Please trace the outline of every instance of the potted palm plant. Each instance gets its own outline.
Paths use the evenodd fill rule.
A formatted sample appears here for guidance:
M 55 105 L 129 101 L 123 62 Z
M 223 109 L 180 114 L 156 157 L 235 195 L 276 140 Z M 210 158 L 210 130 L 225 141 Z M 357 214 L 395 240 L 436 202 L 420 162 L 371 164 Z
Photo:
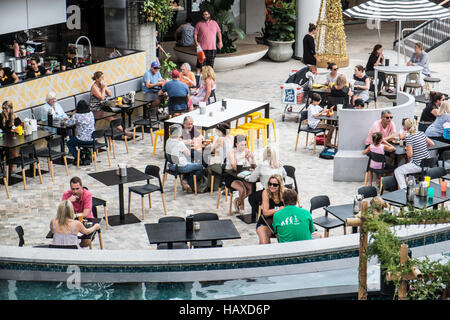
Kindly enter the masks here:
M 292 46 L 295 41 L 295 32 L 296 16 L 295 1 L 293 0 L 288 1 L 274 0 L 271 6 L 267 6 L 268 18 L 265 23 L 264 31 L 264 37 L 266 37 L 269 47 L 268 55 L 271 60 L 280 62 L 289 60 L 293 54 L 293 50 Z

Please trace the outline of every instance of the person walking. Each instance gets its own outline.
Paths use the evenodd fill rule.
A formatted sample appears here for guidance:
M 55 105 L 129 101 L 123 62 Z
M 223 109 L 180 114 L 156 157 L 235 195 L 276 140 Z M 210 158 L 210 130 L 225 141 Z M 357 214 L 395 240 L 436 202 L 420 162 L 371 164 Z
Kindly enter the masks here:
M 223 47 L 222 39 L 221 30 L 219 26 L 216 21 L 212 20 L 209 12 L 206 10 L 202 12 L 202 20 L 197 23 L 194 30 L 194 41 L 196 48 L 200 45 L 206 57 L 204 62 L 202 63 L 197 59 L 196 69 L 196 73 L 199 74 L 201 69 L 204 65 L 208 65 L 214 68 L 214 62 L 217 50 L 217 46 L 220 49 Z M 216 36 L 218 41 L 217 45 L 216 47 Z

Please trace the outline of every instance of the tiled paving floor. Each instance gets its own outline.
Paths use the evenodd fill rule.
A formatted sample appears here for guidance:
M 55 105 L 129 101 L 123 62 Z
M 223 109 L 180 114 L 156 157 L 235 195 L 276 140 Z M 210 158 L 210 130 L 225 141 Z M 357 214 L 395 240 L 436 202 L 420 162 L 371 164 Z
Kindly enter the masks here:
M 304 149 L 305 137 L 302 132 L 297 152 L 294 151 L 297 129 L 293 114 L 288 116 L 285 122 L 281 122 L 281 114 L 284 108 L 281 104 L 279 87 L 286 79 L 291 69 L 302 68 L 301 62 L 293 59 L 284 63 L 277 63 L 264 59 L 242 69 L 217 73 L 217 98 L 235 98 L 270 102 L 272 118 L 276 119 L 277 133 L 280 141 L 274 142 L 272 134 L 270 141 L 279 147 L 282 162 L 296 167 L 302 206 L 309 209 L 309 198 L 326 193 L 330 198 L 331 204 L 343 204 L 351 202 L 353 195 L 362 183 L 333 181 L 333 161 L 318 158 L 318 153 L 312 156 L 312 150 Z M 48 231 L 50 219 L 56 215 L 56 208 L 63 192 L 69 188 L 69 180 L 62 165 L 55 165 L 56 182 L 52 182 L 49 173 L 44 175 L 44 183 L 39 185 L 39 179 L 28 179 L 28 189 L 24 190 L 21 182 L 10 187 L 11 199 L 7 200 L 2 186 L 0 189 L 0 244 L 17 245 L 18 241 L 14 228 L 18 225 L 22 225 L 25 231 L 25 245 L 30 246 L 49 242 L 44 238 Z M 165 189 L 168 214 L 183 216 L 186 209 L 190 209 L 196 212 L 217 212 L 221 218 L 231 218 L 241 235 L 242 239 L 224 241 L 224 246 L 233 246 L 259 243 L 254 224 L 247 225 L 233 215 L 228 216 L 228 205 L 222 198 L 220 208 L 216 210 L 216 192 L 213 197 L 208 193 L 198 195 L 184 194 L 178 185 L 177 200 L 173 201 L 173 178 L 169 177 Z M 112 227 L 107 231 L 103 221 L 102 226 L 104 249 L 155 249 L 156 245 L 149 245 L 143 223 L 155 222 L 164 215 L 161 198 L 157 192 L 152 197 L 152 208 L 148 209 L 148 201 L 146 197 L 146 220 L 138 224 Z M 162 142 L 158 143 L 156 156 L 152 156 L 151 138 L 147 133 L 144 141 L 138 139 L 135 145 L 129 143 L 130 151 L 127 155 L 123 141 L 116 142 L 117 150 L 117 159 L 111 159 L 114 169 L 120 161 L 143 171 L 147 164 L 155 164 L 163 168 Z M 366 30 L 360 33 L 361 25 L 347 27 L 348 47 L 350 66 L 339 70 L 350 77 L 356 64 L 364 64 L 373 45 L 378 42 L 378 33 L 374 30 Z M 70 176 L 79 176 L 95 196 L 107 200 L 109 216 L 118 214 L 118 186 L 106 187 L 87 175 L 94 172 L 94 166 L 83 166 L 78 169 L 70 164 Z M 432 63 L 431 68 L 434 75 L 442 79 L 440 89 L 448 94 L 450 79 L 450 63 Z M 382 42 L 386 48 L 390 48 L 393 38 L 392 25 L 385 24 L 382 31 Z M 133 195 L 132 211 L 141 219 L 141 203 L 138 195 Z M 101 152 L 98 171 L 109 170 L 106 154 Z M 391 50 L 385 50 L 385 56 L 394 60 L 397 54 Z M 341 227 L 331 231 L 331 236 L 344 234 Z M 423 105 L 417 104 L 415 113 L 420 115 Z M 259 142 L 258 157 L 262 156 L 262 143 Z M 125 190 L 125 209 L 128 201 L 127 184 Z M 42 169 L 47 170 L 46 161 L 42 161 Z M 321 77 L 325 77 L 325 70 L 319 70 Z M 246 202 L 246 211 L 250 213 L 250 206 Z M 99 215 L 102 216 L 103 210 L 99 207 Z M 97 240 L 93 248 L 99 248 Z

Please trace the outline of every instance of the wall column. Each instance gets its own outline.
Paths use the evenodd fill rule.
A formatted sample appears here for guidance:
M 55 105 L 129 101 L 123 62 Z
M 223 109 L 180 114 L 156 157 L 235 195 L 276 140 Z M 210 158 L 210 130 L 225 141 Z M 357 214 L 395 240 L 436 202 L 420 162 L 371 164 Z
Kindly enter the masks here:
M 146 66 L 149 70 L 152 61 L 156 61 L 156 27 L 155 23 L 139 24 L 139 8 L 136 2 L 128 1 L 127 6 L 127 23 L 128 43 L 128 47 L 131 49 L 142 50 L 146 52 Z M 143 69 L 143 74 L 145 71 Z
M 321 0 L 297 0 L 296 5 L 297 22 L 296 23 L 296 34 L 294 48 L 295 49 L 294 56 L 296 58 L 302 58 L 303 54 L 303 38 L 308 32 L 309 23 L 317 24 L 318 17 L 320 8 Z

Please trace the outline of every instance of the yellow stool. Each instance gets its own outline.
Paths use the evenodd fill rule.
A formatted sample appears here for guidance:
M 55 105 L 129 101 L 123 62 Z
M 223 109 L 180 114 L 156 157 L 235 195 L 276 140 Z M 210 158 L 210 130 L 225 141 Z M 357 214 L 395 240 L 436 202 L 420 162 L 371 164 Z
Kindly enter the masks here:
M 162 130 L 159 130 L 155 132 L 155 136 L 153 150 L 153 156 L 155 156 L 157 141 L 158 136 L 163 137 L 164 137 L 164 129 L 160 129 Z
M 251 120 L 252 120 L 262 116 L 261 112 L 255 112 L 251 113 L 245 116 L 244 120 L 245 122 L 243 123 L 247 123 L 249 118 Z M 236 119 L 236 128 L 238 128 L 238 120 L 240 119 Z
M 264 148 L 267 144 L 267 134 L 265 128 L 266 127 L 262 124 L 252 123 L 245 123 L 247 124 L 240 125 L 238 128 L 246 130 L 251 131 L 250 139 L 251 141 L 251 150 L 254 151 L 254 133 L 256 130 L 257 134 L 257 138 L 259 138 L 259 130 L 262 130 L 263 134 L 263 140 Z
M 263 124 L 265 127 L 266 132 L 267 130 L 267 126 L 271 124 L 272 124 L 273 128 L 274 135 L 275 139 L 276 142 L 277 140 L 275 124 L 275 120 L 273 119 L 268 118 L 264 118 L 260 117 L 260 118 L 255 119 L 250 122 L 251 123 Z

